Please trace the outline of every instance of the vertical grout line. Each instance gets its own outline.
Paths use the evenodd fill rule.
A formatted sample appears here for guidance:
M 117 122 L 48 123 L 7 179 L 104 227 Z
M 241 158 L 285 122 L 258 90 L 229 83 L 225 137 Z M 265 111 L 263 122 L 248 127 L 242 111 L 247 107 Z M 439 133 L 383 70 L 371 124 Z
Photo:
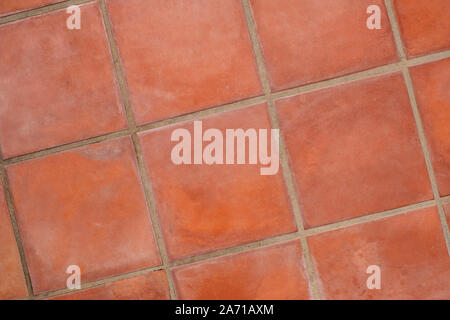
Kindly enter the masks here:
M 423 125 L 418 107 L 414 89 L 407 62 L 399 27 L 391 0 L 385 0 L 386 5 L 397 49 L 402 60 L 401 65 L 401 69 L 407 89 L 409 98 L 415 121 L 417 131 L 425 160 L 428 173 L 436 206 L 437 206 L 441 223 L 448 254 L 450 257 L 450 236 L 445 214 L 439 192 L 434 171 L 424 130 Z
M 144 190 L 146 203 L 152 224 L 154 234 L 161 260 L 167 277 L 171 299 L 177 299 L 175 287 L 169 267 L 169 260 L 160 225 L 158 216 L 154 202 L 154 198 L 151 183 L 147 174 L 141 148 L 137 134 L 136 124 L 131 106 L 126 82 L 121 62 L 117 45 L 114 36 L 110 19 L 106 7 L 105 0 L 99 0 L 100 4 L 100 8 L 113 60 L 116 76 L 119 86 L 121 95 L 125 109 L 126 114 L 137 162 L 140 179 Z
M 293 181 L 293 175 L 289 166 L 288 156 L 283 137 L 280 129 L 280 139 L 279 137 L 281 163 L 284 179 L 298 230 L 298 234 L 301 241 L 304 261 L 306 269 L 311 294 L 313 299 L 319 300 L 321 297 L 316 284 L 316 277 L 308 244 L 305 233 L 302 216 Z M 271 91 L 270 84 L 261 49 L 251 8 L 248 0 L 242 0 L 242 3 L 256 61 L 260 80 L 266 98 L 268 111 L 270 118 L 272 128 L 279 129 L 279 124 Z
M 3 185 L 4 192 L 7 208 L 9 212 L 11 224 L 16 242 L 18 251 L 20 256 L 21 264 L 25 280 L 29 298 L 34 297 L 33 289 L 28 267 L 25 255 L 21 237 L 19 231 L 17 222 L 15 214 L 15 210 L 9 185 L 6 170 L 2 160 L 0 160 L 0 178 Z M 0 159 L 2 158 L 2 154 L 0 152 Z

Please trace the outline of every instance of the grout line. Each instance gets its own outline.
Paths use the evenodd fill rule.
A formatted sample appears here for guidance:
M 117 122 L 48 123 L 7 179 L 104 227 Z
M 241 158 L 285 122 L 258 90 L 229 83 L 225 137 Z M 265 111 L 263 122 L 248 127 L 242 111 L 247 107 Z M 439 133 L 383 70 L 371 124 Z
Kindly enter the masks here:
M 96 0 L 68 0 L 70 1 L 65 1 L 36 8 L 22 11 L 6 15 L 0 17 L 0 25 L 12 22 L 23 20 L 27 18 L 48 13 L 62 9 L 66 8 L 72 5 L 79 5 L 98 1 Z
M 12 194 L 10 190 L 6 171 L 2 162 L 0 165 L 0 176 L 3 186 L 6 204 L 9 212 L 11 224 L 16 242 L 18 251 L 20 256 L 21 264 L 27 289 L 28 294 L 30 297 L 34 296 L 31 280 L 23 246 L 15 214 L 15 210 L 12 197 Z
M 423 126 L 415 95 L 415 93 L 406 58 L 398 24 L 392 4 L 392 0 L 385 0 L 386 4 L 397 49 L 402 60 L 402 66 L 401 70 L 403 75 L 411 105 L 420 142 L 425 160 L 428 173 L 436 205 L 438 210 L 448 254 L 450 257 L 450 236 L 445 214 L 440 196 L 430 155 L 428 145 Z
M 302 246 L 304 263 L 308 278 L 309 286 L 312 298 L 317 300 L 321 298 L 319 291 L 316 285 L 316 277 L 313 266 L 308 244 L 305 236 L 303 222 L 293 180 L 293 175 L 290 170 L 286 148 L 284 142 L 283 136 L 280 130 L 280 135 L 279 139 L 281 164 L 283 175 L 297 227 Z M 250 5 L 248 0 L 242 0 L 242 3 L 256 61 L 260 80 L 263 88 L 267 103 L 267 107 L 273 129 L 280 129 L 277 117 L 273 98 L 272 97 L 269 78 L 265 66 L 261 48 L 258 38 L 255 23 Z
M 422 202 L 418 203 L 384 211 L 366 215 L 330 224 L 311 228 L 305 231 L 307 237 L 314 235 L 346 228 L 365 223 L 369 222 L 373 222 L 384 218 L 391 217 L 396 215 L 408 213 L 408 212 L 425 208 L 435 206 L 436 202 L 432 200 Z
M 166 247 L 164 241 L 161 228 L 159 221 L 158 214 L 156 210 L 155 203 L 150 180 L 147 174 L 140 144 L 136 132 L 136 124 L 133 116 L 133 112 L 131 108 L 128 90 L 122 67 L 118 49 L 114 36 L 111 23 L 104 0 L 100 0 L 100 7 L 107 35 L 107 39 L 110 46 L 117 78 L 127 117 L 128 124 L 131 131 L 131 137 L 133 144 L 140 178 L 144 191 L 147 208 L 149 212 L 151 222 L 160 257 L 165 271 L 169 287 L 170 295 L 171 299 L 176 299 L 177 295 L 171 273 L 168 267 L 169 261 Z
M 48 148 L 43 150 L 37 151 L 3 160 L 4 165 L 6 166 L 30 160 L 40 158 L 62 152 L 71 150 L 88 145 L 110 140 L 129 135 L 128 129 L 106 134 L 91 138 L 53 147 Z
M 450 203 L 450 195 L 448 196 L 441 197 L 441 201 L 443 204 L 448 203 Z
M 215 258 L 231 255 L 248 251 L 269 245 L 276 244 L 280 243 L 295 240 L 300 238 L 297 232 L 292 233 L 284 234 L 271 237 L 261 240 L 231 247 L 217 250 L 203 254 L 198 255 L 173 261 L 170 265 L 171 268 L 187 265 L 210 259 Z
M 59 289 L 38 294 L 31 299 L 36 300 L 47 299 L 51 298 L 65 295 L 82 291 L 93 288 L 102 286 L 113 282 L 127 279 L 147 274 L 149 273 L 164 270 L 160 265 L 156 267 L 147 268 L 140 270 L 126 273 L 97 280 L 89 282 L 83 283 L 81 285 L 81 289 L 73 290 L 65 288 L 63 289 Z

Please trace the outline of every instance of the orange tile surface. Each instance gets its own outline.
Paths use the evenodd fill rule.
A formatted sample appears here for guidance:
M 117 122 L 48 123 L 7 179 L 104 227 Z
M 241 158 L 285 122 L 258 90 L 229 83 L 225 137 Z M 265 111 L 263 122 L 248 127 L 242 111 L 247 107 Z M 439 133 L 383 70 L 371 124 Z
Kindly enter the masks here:
M 449 35 L 450 27 L 450 1 L 446 0 L 393 0 L 399 20 L 399 24 L 403 40 L 405 44 L 407 54 L 410 56 L 417 56 L 429 53 L 450 49 L 450 39 Z
M 138 179 L 137 167 L 129 138 L 105 142 L 11 166 L 7 170 L 14 197 L 17 217 L 34 291 L 41 292 L 65 287 L 68 276 L 65 272 L 69 265 L 78 265 L 81 270 L 82 281 L 89 281 L 157 265 L 160 263 L 149 216 L 147 211 L 142 188 Z
M 97 5 L 80 6 L 83 26 L 80 30 L 68 30 L 66 26 L 67 15 L 65 11 L 58 11 L 47 15 L 30 18 L 25 20 L 0 26 L 0 48 L 9 48 L 0 52 L 0 144 L 4 157 L 10 157 L 122 129 L 126 127 L 123 109 L 118 97 L 114 81 L 113 67 L 99 10 Z
M 108 7 L 116 36 L 130 92 L 131 103 L 138 123 L 148 122 L 242 99 L 261 94 L 261 89 L 243 11 L 239 0 L 200 0 L 190 1 L 130 0 L 126 1 L 108 0 Z
M 450 195 L 450 85 L 450 58 L 411 68 L 411 76 L 415 87 L 415 91 L 418 107 L 420 111 L 426 136 L 430 149 L 434 169 L 439 190 L 441 196 Z
M 400 74 L 372 78 L 277 101 L 277 106 L 281 128 L 284 134 L 307 227 L 322 225 L 432 199 L 432 194 L 427 172 L 405 86 Z
M 174 269 L 173 274 L 180 299 L 209 299 L 213 300 L 220 299 L 241 299 L 245 300 L 254 299 L 258 300 L 273 299 L 279 300 L 286 299 L 309 299 L 309 291 L 302 259 L 302 250 L 298 240 L 289 242 L 214 259 Z
M 166 300 L 170 298 L 167 280 L 164 271 L 158 271 L 135 277 L 108 283 L 100 286 L 57 297 L 53 300 Z
M 65 300 L 259 299 L 450 299 L 450 156 L 450 0 L 0 0 L 0 239 L 0 299 Z M 272 129 L 279 130 L 279 166 L 271 176 L 264 173 L 267 143 L 272 163 L 278 151 L 270 152 Z M 190 163 L 175 164 L 172 155 L 182 156 L 180 130 L 190 135 Z M 381 266 L 381 290 L 367 288 L 367 266 Z M 78 3 L 81 10 L 81 29 L 68 30 L 71 15 L 65 9 Z M 74 265 L 81 267 L 81 290 L 70 289 L 73 274 L 65 270 Z M 241 129 L 244 138 L 234 138 L 234 165 L 228 162 L 230 130 Z M 369 28 L 374 6 L 380 8 L 380 29 Z M 236 161 L 242 148 L 245 152 L 244 164 Z M 224 163 L 207 163 L 213 156 Z M 261 129 L 269 130 L 269 142 L 264 135 Z M 193 129 L 201 123 L 201 133 Z
M 0 3 L 0 16 L 8 14 L 14 13 L 25 10 L 26 9 L 30 9 L 39 7 L 59 2 L 64 1 L 62 0 L 2 0 Z
M 153 188 L 156 202 L 170 259 L 178 259 L 265 238 L 272 236 L 295 231 L 296 227 L 280 169 L 277 175 L 261 176 L 259 165 L 174 165 L 171 160 L 171 151 L 176 142 L 170 141 L 172 131 L 179 127 L 189 129 L 193 138 L 193 123 L 155 130 L 140 136 L 143 147 L 143 151 Z M 270 123 L 263 105 L 204 118 L 203 121 L 203 132 L 209 128 L 216 128 L 225 132 L 225 128 L 241 128 L 245 130 L 249 128 L 270 128 Z
M 251 0 L 253 11 L 272 88 L 278 90 L 326 79 L 371 68 L 396 61 L 397 55 L 390 26 L 383 0 L 322 0 L 318 1 L 302 0 L 279 0 L 275 1 L 265 0 Z M 366 26 L 367 15 L 366 10 L 369 5 L 378 5 L 382 11 L 381 20 L 381 30 L 369 30 Z
M 448 256 L 438 214 L 435 206 L 384 219 L 314 236 L 308 240 L 315 267 L 320 283 L 320 288 L 324 297 L 328 299 L 450 299 L 450 260 Z M 368 289 L 366 283 L 369 276 L 366 272 L 369 265 L 376 265 L 380 267 L 381 289 Z
M 8 210 L 6 204 L 3 187 L 0 184 L 0 299 L 18 299 L 26 297 L 28 295 L 19 254 L 16 243 Z

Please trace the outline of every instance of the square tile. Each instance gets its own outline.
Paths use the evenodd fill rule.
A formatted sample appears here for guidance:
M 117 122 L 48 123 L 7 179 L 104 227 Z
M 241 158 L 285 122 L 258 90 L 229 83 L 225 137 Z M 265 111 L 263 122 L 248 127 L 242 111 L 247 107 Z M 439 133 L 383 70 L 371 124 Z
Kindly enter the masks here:
M 130 94 L 131 104 L 139 124 L 159 120 L 258 95 L 262 93 L 243 9 L 239 0 L 171 0 L 167 1 L 157 0 L 130 0 L 126 1 L 108 0 L 107 3 L 125 72 Z
M 386 76 L 376 77 L 316 91 L 285 99 L 276 102 L 281 128 L 284 135 L 304 217 L 305 227 L 312 227 L 322 225 L 432 199 L 432 192 L 404 81 L 400 74 L 392 74 Z
M 0 136 L 0 144 L 3 154 L 7 158 L 127 128 L 122 105 L 119 101 L 114 78 L 113 65 L 100 12 L 97 4 L 81 5 L 81 30 L 69 30 L 66 26 L 66 20 L 69 15 L 63 10 L 0 26 L 0 48 L 9 48 L 0 52 Z
M 39 7 L 55 3 L 65 1 L 63 0 L 4 0 L 0 2 L 0 16 L 14 13 L 29 9 L 33 9 Z
M 281 170 L 276 175 L 260 175 L 260 165 L 246 164 L 187 164 L 175 165 L 171 159 L 172 148 L 179 142 L 171 142 L 171 133 L 178 128 L 186 128 L 193 138 L 193 121 L 181 124 L 155 129 L 140 135 L 144 155 L 153 189 L 156 204 L 168 253 L 171 260 L 187 257 L 295 231 L 296 228 Z M 270 121 L 264 104 L 247 108 L 214 115 L 202 119 L 203 132 L 210 128 L 215 128 L 221 131 L 224 136 L 225 147 L 225 129 L 270 129 Z M 191 146 L 195 139 L 191 138 Z
M 65 273 L 69 265 L 78 265 L 81 270 L 81 279 L 82 283 L 158 265 L 160 261 L 147 209 L 130 138 L 121 139 L 90 145 L 77 149 L 13 165 L 7 168 L 16 209 L 16 214 L 34 291 L 38 293 L 49 290 L 65 288 L 68 275 Z
M 269 246 L 237 254 L 230 255 L 176 268 L 172 271 L 179 299 L 220 300 L 229 300 L 233 299 L 244 300 L 265 300 L 306 299 L 310 298 L 306 271 L 303 264 L 302 249 L 298 240 L 285 243 Z
M 431 207 L 388 218 L 314 236 L 308 239 L 312 256 L 323 297 L 327 299 L 450 299 L 450 263 L 438 214 L 435 207 Z M 368 266 L 378 266 L 380 271 L 380 289 L 368 289 L 367 283 L 369 277 L 376 276 L 372 270 L 367 273 Z
M 170 299 L 169 288 L 164 270 L 155 272 L 148 273 L 144 275 L 108 283 L 100 286 L 53 298 L 52 300 L 166 300 Z
M 383 0 L 322 0 L 318 1 L 304 0 L 250 0 L 253 12 L 272 89 L 280 90 L 347 74 L 394 62 L 398 59 L 389 21 Z M 368 30 L 366 22 L 369 16 L 366 11 L 370 5 L 378 5 L 381 10 L 381 30 Z
M 418 56 L 443 50 L 450 50 L 450 39 L 449 35 L 450 25 L 450 2 L 447 0 L 393 0 L 399 22 L 400 29 L 406 52 L 409 57 Z
M 411 68 L 410 72 L 415 91 L 415 94 L 430 152 L 430 154 L 439 190 L 441 196 L 450 195 L 450 92 L 449 88 L 450 78 L 450 58 Z
M 26 297 L 28 294 L 20 258 L 11 222 L 4 195 L 4 190 L 2 185 L 0 182 L 0 300 L 13 299 L 18 299 Z

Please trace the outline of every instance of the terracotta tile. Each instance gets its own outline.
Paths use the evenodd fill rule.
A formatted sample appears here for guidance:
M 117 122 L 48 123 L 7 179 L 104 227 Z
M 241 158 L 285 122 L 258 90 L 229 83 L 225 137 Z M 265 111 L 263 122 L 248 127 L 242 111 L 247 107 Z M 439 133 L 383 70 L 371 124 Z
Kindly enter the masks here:
M 190 265 L 180 267 L 173 270 L 174 279 L 179 299 L 210 299 L 214 300 L 225 299 L 259 300 L 272 299 L 280 300 L 287 299 L 310 299 L 306 272 L 303 262 L 301 245 L 297 240 L 291 242 L 270 246 L 246 252 L 204 261 Z
M 65 272 L 69 265 L 78 265 L 81 270 L 81 281 L 85 282 L 157 265 L 160 263 L 151 225 L 138 175 L 131 142 L 128 137 L 85 147 L 14 165 L 7 168 L 17 213 L 16 213 L 32 282 L 35 292 L 41 292 L 65 287 L 68 276 Z
M 0 300 L 11 299 L 17 299 L 26 297 L 28 295 L 18 250 L 12 227 L 12 226 L 5 200 L 3 187 L 0 182 Z
M 113 282 L 97 287 L 84 290 L 54 298 L 51 300 L 168 300 L 170 297 L 167 280 L 164 271 L 159 271 L 157 272 L 153 272 L 140 276 Z
M 450 49 L 450 39 L 449 35 L 450 25 L 450 2 L 447 0 L 394 0 L 394 4 L 396 9 L 403 41 L 408 56 L 417 56 L 442 50 L 446 50 Z
M 438 214 L 436 208 L 432 207 L 384 219 L 314 236 L 308 239 L 312 256 L 324 298 L 331 299 L 450 299 L 450 263 Z M 367 289 L 367 280 L 374 272 L 366 273 L 367 268 L 373 264 L 380 268 L 381 289 Z
M 427 172 L 404 82 L 400 74 L 372 78 L 297 96 L 276 102 L 282 128 L 293 169 L 305 220 L 306 227 L 316 226 L 403 206 L 430 199 L 432 195 Z
M 443 60 L 411 68 L 411 75 L 415 91 L 416 98 L 421 115 L 424 129 L 430 151 L 433 166 L 440 194 L 445 195 L 450 195 L 450 94 L 449 86 L 450 80 L 450 59 Z
M 272 88 L 276 90 L 293 87 L 379 66 L 398 60 L 395 45 L 383 0 L 322 0 L 318 1 L 302 0 L 293 1 L 289 0 L 250 0 L 252 7 Z M 382 11 L 380 30 L 368 30 L 366 23 L 369 16 L 366 11 L 370 5 L 378 5 Z
M 0 48 L 8 48 L 8 50 L 0 50 L 0 93 L 0 135 L 1 147 L 6 158 L 94 136 L 125 128 L 126 124 L 121 104 L 118 100 L 114 79 L 112 60 L 109 51 L 98 5 L 81 5 L 81 18 L 82 24 L 80 30 L 67 30 L 66 21 L 68 15 L 64 10 L 0 26 Z
M 192 0 L 188 1 L 172 0 L 168 1 L 154 0 L 130 0 L 126 1 L 108 0 L 107 2 L 129 87 L 131 103 L 138 123 L 143 123 L 179 115 L 261 94 L 260 86 L 244 14 L 239 0 Z
M 193 135 L 193 123 L 189 122 L 178 126 L 174 126 L 153 130 L 140 136 L 149 173 L 153 188 L 164 237 L 170 259 L 178 259 L 269 237 L 295 231 L 296 229 L 280 168 L 276 175 L 260 175 L 260 165 L 240 164 L 228 165 L 208 164 L 196 165 L 175 165 L 171 160 L 171 150 L 178 142 L 171 142 L 171 132 L 177 128 L 186 128 Z M 239 110 L 211 116 L 202 120 L 203 132 L 210 128 L 217 128 L 225 135 L 226 129 L 270 128 L 270 122 L 265 106 L 260 105 Z
M 32 9 L 51 4 L 59 2 L 61 2 L 64 0 L 4 0 L 0 2 L 0 16 L 17 12 L 29 9 Z

